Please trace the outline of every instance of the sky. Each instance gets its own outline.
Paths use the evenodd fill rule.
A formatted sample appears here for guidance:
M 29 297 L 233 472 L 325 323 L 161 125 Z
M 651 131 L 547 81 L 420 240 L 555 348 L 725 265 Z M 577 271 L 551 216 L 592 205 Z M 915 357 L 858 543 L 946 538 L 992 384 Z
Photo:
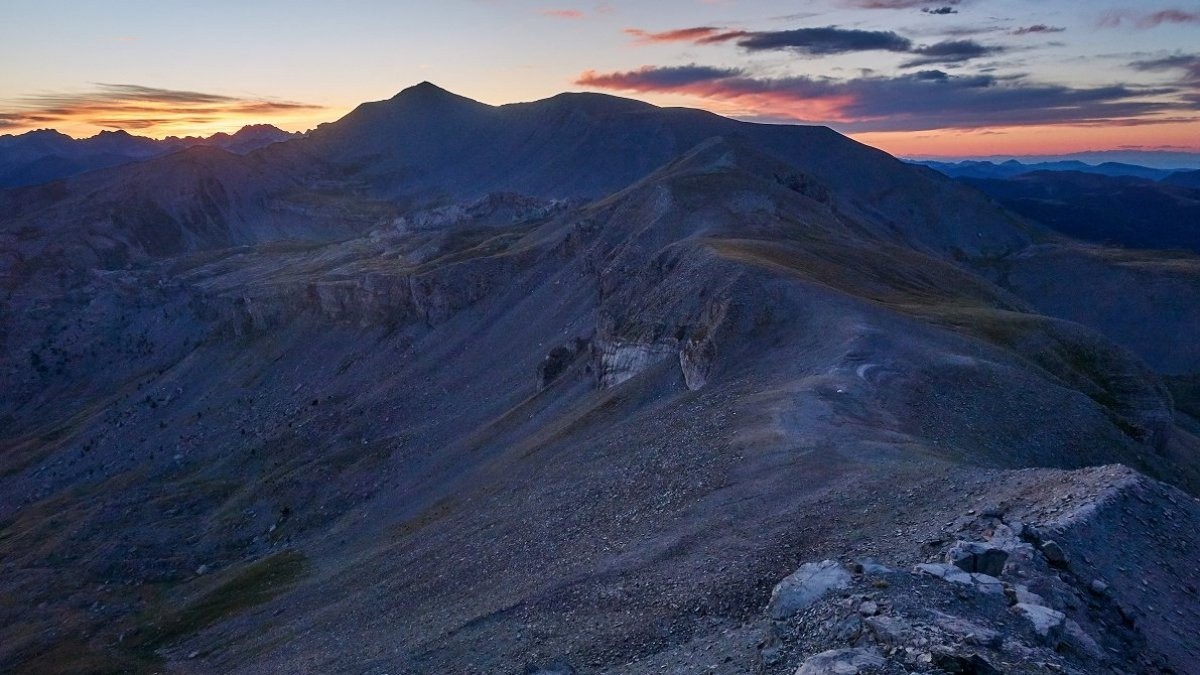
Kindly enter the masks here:
M 825 124 L 893 154 L 914 157 L 1051 154 L 1096 150 L 1200 150 L 1200 0 L 658 0 L 654 2 L 499 0 L 388 1 L 384 0 L 153 0 L 0 0 L 0 134 L 52 127 L 79 138 L 115 128 L 148 136 L 207 135 L 259 122 L 301 131 L 340 117 L 361 102 L 388 98 L 406 87 L 425 80 L 491 105 L 540 99 L 564 91 L 598 91 L 666 105 L 697 107 L 755 122 Z

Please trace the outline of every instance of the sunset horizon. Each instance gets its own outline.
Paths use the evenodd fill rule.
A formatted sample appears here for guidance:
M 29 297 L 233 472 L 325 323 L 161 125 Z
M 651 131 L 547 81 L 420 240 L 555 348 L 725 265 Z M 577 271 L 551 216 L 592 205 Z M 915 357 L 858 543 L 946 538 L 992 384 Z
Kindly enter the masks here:
M 337 120 L 363 102 L 385 99 L 424 79 L 461 95 L 493 105 L 532 101 L 566 91 L 597 91 L 660 105 L 698 108 L 746 121 L 823 125 L 893 154 L 925 157 L 1012 156 L 1124 150 L 1200 152 L 1200 57 L 1191 50 L 1200 22 L 1200 7 L 1189 3 L 1134 9 L 1114 0 L 1067 7 L 1016 0 L 1007 2 L 883 0 L 813 0 L 788 14 L 791 3 L 763 2 L 749 8 L 722 2 L 674 2 L 657 9 L 622 3 L 464 2 L 442 13 L 363 1 L 378 17 L 378 25 L 352 24 L 316 4 L 263 4 L 227 13 L 189 11 L 176 21 L 154 12 L 103 13 L 90 8 L 51 21 L 37 3 L 21 3 L 1 32 L 0 57 L 32 66 L 0 74 L 0 135 L 51 128 L 78 139 L 115 129 L 153 138 L 231 133 L 248 124 L 270 124 L 297 133 Z M 469 50 L 429 38 L 420 24 L 456 26 Z M 234 44 L 205 66 L 191 57 L 211 39 Z M 517 56 L 519 43 L 532 53 L 554 50 L 555 56 L 536 65 Z M 267 28 L 285 17 L 301 53 L 287 47 L 287 37 Z M 28 42 L 35 25 L 62 38 Z M 51 44 L 71 45 L 57 58 L 37 56 Z M 276 57 L 288 48 L 290 64 Z M 377 63 L 368 73 L 358 64 Z

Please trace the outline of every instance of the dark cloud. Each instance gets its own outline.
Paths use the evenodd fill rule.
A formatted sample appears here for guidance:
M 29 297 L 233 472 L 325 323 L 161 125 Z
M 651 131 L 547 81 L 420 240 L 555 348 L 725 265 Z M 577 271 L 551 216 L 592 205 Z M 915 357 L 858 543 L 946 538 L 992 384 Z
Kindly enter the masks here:
M 1155 59 L 1136 61 L 1130 64 L 1133 68 L 1143 71 L 1158 71 L 1180 69 L 1188 71 L 1200 78 L 1200 55 L 1194 54 L 1177 54 Z
M 147 102 L 184 105 L 222 105 L 239 101 L 236 97 L 183 90 L 172 90 L 128 84 L 119 84 L 97 83 L 93 91 L 82 93 L 52 94 L 42 94 L 23 97 L 19 100 L 24 103 L 47 109 L 58 107 L 71 108 L 90 105 L 101 105 L 117 102 L 124 103 Z
M 1011 31 L 1011 35 L 1045 34 L 1064 32 L 1066 29 L 1062 27 L 1051 26 L 1044 24 L 1034 24 L 1029 26 L 1019 27 Z
M 871 31 L 852 29 L 844 29 L 831 26 L 816 28 L 805 28 L 790 30 L 746 33 L 737 37 L 737 45 L 751 51 L 788 50 L 815 55 L 822 55 L 869 51 L 908 52 L 912 47 L 911 41 L 892 31 Z
M 957 63 L 985 56 L 993 55 L 1004 51 L 1004 47 L 983 45 L 973 40 L 964 39 L 962 40 L 949 40 L 911 50 L 917 57 L 904 63 L 902 67 L 910 67 L 946 63 Z
M 1052 124 L 1126 125 L 1160 122 L 1146 115 L 1179 110 L 1178 105 L 1152 98 L 1175 89 L 1136 89 L 1121 85 L 1077 88 L 1032 82 L 1020 77 L 1000 78 L 988 75 L 954 75 L 938 70 L 925 70 L 893 77 L 867 76 L 847 80 L 807 77 L 758 78 L 738 69 L 707 68 L 693 65 L 680 74 L 679 69 L 646 67 L 632 71 L 602 74 L 589 71 L 579 78 L 577 84 L 622 91 L 686 94 L 745 108 L 767 117 L 780 117 L 800 121 L 836 123 L 844 131 L 907 131 L 952 128 L 965 129 Z
M 169 123 L 205 124 L 235 116 L 268 116 L 281 113 L 322 109 L 318 106 L 298 102 L 251 98 L 192 91 L 157 88 L 131 84 L 97 83 L 91 91 L 70 93 L 51 93 L 26 96 L 11 100 L 5 110 L 0 110 L 0 126 L 23 127 L 38 125 L 87 124 L 100 127 L 142 129 Z
M 1177 54 L 1154 59 L 1135 61 L 1129 65 L 1136 70 L 1148 72 L 1176 72 L 1179 76 L 1176 82 L 1182 89 L 1183 98 L 1191 103 L 1200 105 L 1200 54 Z
M 1187 11 L 1176 9 L 1167 9 L 1150 12 L 1146 11 L 1125 9 L 1106 12 L 1102 17 L 1099 23 L 1101 27 L 1119 27 L 1127 25 L 1139 29 L 1149 29 L 1164 24 L 1177 24 L 1200 23 L 1200 11 Z
M 908 52 L 912 47 L 912 41 L 892 31 L 872 31 L 840 28 L 833 26 L 774 31 L 753 31 L 731 30 L 708 26 L 699 26 L 659 32 L 651 32 L 634 28 L 625 29 L 625 33 L 633 36 L 638 43 L 687 42 L 698 44 L 712 44 L 734 42 L 740 47 L 749 51 L 762 51 L 783 50 L 812 55 L 827 55 L 867 51 Z
M 875 31 L 841 28 L 832 26 L 775 31 L 751 31 L 729 30 L 711 26 L 698 26 L 659 32 L 652 32 L 634 28 L 624 30 L 639 43 L 688 42 L 701 45 L 733 42 L 741 48 L 751 52 L 772 51 L 786 51 L 812 56 L 821 56 L 874 51 L 883 51 L 915 55 L 903 67 L 962 62 L 981 57 L 994 55 L 1004 51 L 1004 47 L 984 45 L 969 39 L 948 40 L 930 45 L 916 46 L 910 39 L 892 31 Z
M 605 74 L 590 70 L 585 72 L 576 80 L 575 84 L 607 89 L 643 91 L 669 90 L 740 76 L 744 73 L 739 69 L 716 68 L 692 64 L 683 66 L 655 67 L 648 66 L 633 71 L 609 73 Z
M 941 6 L 943 7 L 931 8 L 923 8 L 921 12 L 932 15 L 944 15 L 957 14 L 958 10 L 950 6 Z

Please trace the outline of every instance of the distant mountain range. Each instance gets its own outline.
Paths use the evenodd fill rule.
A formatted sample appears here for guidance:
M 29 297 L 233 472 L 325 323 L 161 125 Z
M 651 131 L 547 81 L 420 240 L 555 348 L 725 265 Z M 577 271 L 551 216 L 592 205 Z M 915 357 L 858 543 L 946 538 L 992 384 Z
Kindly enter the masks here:
M 209 137 L 168 137 L 160 140 L 131 134 L 125 131 L 104 131 L 92 137 L 76 139 L 51 129 L 36 130 L 21 134 L 0 136 L 0 188 L 38 184 L 90 171 L 155 157 L 197 146 L 217 147 L 238 154 L 243 154 L 273 143 L 296 137 L 302 134 L 286 132 L 268 124 L 247 125 L 233 134 L 221 132 Z
M 968 160 L 959 162 L 917 161 L 912 163 L 931 168 L 984 192 L 1009 209 L 1054 230 L 1083 240 L 1137 248 L 1185 248 L 1200 252 L 1200 170 L 1168 170 L 1114 162 L 1094 164 L 1071 160 L 1026 164 L 1012 159 L 997 164 L 989 161 Z
M 952 159 L 916 156 L 908 157 L 913 161 L 938 161 L 956 163 L 960 161 L 1002 163 L 1014 161 L 1028 165 L 1035 164 L 1065 162 L 1079 162 L 1090 165 L 1109 163 L 1126 164 L 1166 170 L 1185 169 L 1200 169 L 1200 152 L 1185 151 L 1105 150 L 1048 155 L 1023 155 L 1019 156 L 1005 155 L 964 157 Z
M 1123 176 L 1110 176 L 1074 171 L 1039 171 L 1006 178 L 984 178 L 964 177 L 959 180 L 986 193 L 1008 209 L 1054 230 L 1084 240 L 1135 248 L 1162 249 L 1186 248 L 1200 253 L 1200 184 L 1187 182 L 1189 178 L 1200 178 L 1200 172 L 1180 173 L 1159 181 Z
M 988 179 L 1007 178 L 1040 171 L 1071 171 L 1111 176 L 1122 176 L 1143 178 L 1151 180 L 1162 180 L 1177 174 L 1184 174 L 1194 172 L 1188 169 L 1165 169 L 1111 161 L 1095 164 L 1073 159 L 1028 163 L 1024 163 L 1014 159 L 1010 159 L 999 163 L 985 160 L 967 160 L 952 162 L 929 160 L 910 160 L 915 164 L 926 166 L 952 177 L 979 178 Z

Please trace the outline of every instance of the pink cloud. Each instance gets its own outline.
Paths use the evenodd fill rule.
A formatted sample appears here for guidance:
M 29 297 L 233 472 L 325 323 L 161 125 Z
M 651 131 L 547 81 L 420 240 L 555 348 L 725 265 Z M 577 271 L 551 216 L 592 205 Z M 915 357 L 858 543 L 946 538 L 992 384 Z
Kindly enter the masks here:
M 624 29 L 625 33 L 635 38 L 635 43 L 644 44 L 675 42 L 696 42 L 705 40 L 721 33 L 721 29 L 714 27 L 702 26 L 658 32 L 651 32 L 635 28 Z
M 576 20 L 584 18 L 584 14 L 581 10 L 567 9 L 546 9 L 541 12 L 543 15 L 555 18 L 572 20 Z
M 1200 23 L 1200 12 L 1187 11 L 1176 9 L 1166 9 L 1153 12 L 1140 12 L 1132 10 L 1116 10 L 1105 13 L 1098 22 L 1101 27 L 1119 27 L 1128 23 L 1138 29 L 1150 29 L 1166 23 L 1171 24 Z

